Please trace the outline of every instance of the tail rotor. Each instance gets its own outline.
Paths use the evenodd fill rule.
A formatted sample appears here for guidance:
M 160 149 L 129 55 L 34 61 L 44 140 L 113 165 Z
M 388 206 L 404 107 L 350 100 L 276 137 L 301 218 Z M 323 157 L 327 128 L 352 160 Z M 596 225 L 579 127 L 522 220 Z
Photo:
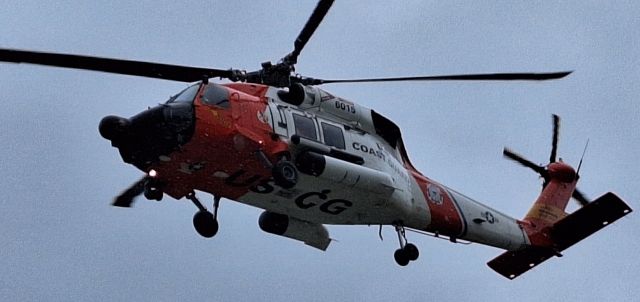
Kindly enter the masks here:
M 548 165 L 538 165 L 518 154 L 508 148 L 504 148 L 503 153 L 505 157 L 533 170 L 541 176 L 544 180 L 543 185 L 543 189 L 546 187 L 549 181 L 549 173 L 548 166 L 553 163 L 557 162 L 557 152 L 559 137 L 560 119 L 558 115 L 554 114 L 552 117 L 553 127 L 552 146 Z M 590 202 L 588 198 L 576 188 L 571 196 L 582 206 L 585 206 Z M 580 167 L 582 163 L 582 158 L 577 171 L 579 172 Z M 576 172 L 576 178 L 580 177 Z

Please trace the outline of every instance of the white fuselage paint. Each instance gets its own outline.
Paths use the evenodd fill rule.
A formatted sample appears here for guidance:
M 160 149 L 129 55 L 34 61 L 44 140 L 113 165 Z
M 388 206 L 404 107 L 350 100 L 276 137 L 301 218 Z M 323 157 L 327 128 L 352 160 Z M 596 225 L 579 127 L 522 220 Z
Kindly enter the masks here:
M 334 180 L 299 173 L 298 185 L 291 189 L 284 189 L 275 185 L 272 181 L 256 188 L 238 199 L 239 202 L 306 221 L 322 224 L 351 225 L 388 225 L 401 224 L 407 227 L 425 231 L 431 222 L 431 214 L 424 194 L 420 188 L 417 180 L 411 176 L 401 161 L 399 151 L 393 148 L 383 139 L 375 133 L 370 109 L 331 95 L 317 88 L 307 87 L 308 94 L 305 102 L 299 106 L 290 105 L 280 100 L 275 89 L 271 88 L 267 94 L 269 104 L 266 112 L 276 134 L 288 142 L 296 132 L 292 114 L 304 115 L 314 120 L 319 143 L 324 141 L 320 123 L 326 123 L 338 126 L 343 130 L 345 142 L 344 151 L 362 157 L 364 161 L 363 167 L 384 173 L 390 177 L 392 188 L 377 190 L 367 190 L 360 186 L 341 184 L 339 179 Z M 439 184 L 436 185 L 446 191 L 455 203 L 464 227 L 458 238 L 511 250 L 519 249 L 528 244 L 528 239 L 514 218 L 510 217 Z

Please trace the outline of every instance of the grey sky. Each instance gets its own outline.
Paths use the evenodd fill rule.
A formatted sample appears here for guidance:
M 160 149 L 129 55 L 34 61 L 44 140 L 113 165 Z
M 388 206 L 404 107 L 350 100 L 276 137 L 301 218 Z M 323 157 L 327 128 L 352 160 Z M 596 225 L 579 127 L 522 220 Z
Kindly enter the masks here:
M 421 259 L 405 268 L 398 267 L 391 256 L 398 245 L 391 227 L 384 230 L 385 241 L 378 240 L 376 227 L 330 227 L 331 237 L 337 239 L 325 254 L 290 240 L 263 233 L 256 225 L 260 210 L 225 200 L 221 206 L 219 235 L 209 241 L 198 236 L 190 223 L 195 207 L 187 202 L 166 199 L 160 203 L 141 200 L 130 210 L 110 207 L 111 199 L 141 174 L 122 162 L 118 154 L 97 132 L 98 121 L 107 114 L 130 116 L 160 102 L 185 87 L 183 83 L 55 68 L 0 64 L 0 87 L 4 109 L 0 111 L 0 174 L 0 299 L 5 301 L 28 300 L 257 300 L 407 300 L 537 301 L 541 300 L 630 301 L 638 296 L 640 224 L 636 212 L 568 250 L 563 258 L 554 258 L 513 281 L 505 280 L 484 264 L 502 251 L 475 244 L 467 247 L 410 233 L 408 238 L 421 248 Z M 534 173 L 502 158 L 502 146 L 509 146 L 537 163 L 547 160 L 550 148 L 552 112 L 562 116 L 559 156 L 576 166 L 587 138 L 591 140 L 582 169 L 579 188 L 591 198 L 612 190 L 639 211 L 640 89 L 640 4 L 635 1 L 571 1 L 559 3 L 525 1 L 338 1 L 299 57 L 298 72 L 324 78 L 341 78 L 461 73 L 576 70 L 567 79 L 541 83 L 406 83 L 327 85 L 323 88 L 383 113 L 402 127 L 412 161 L 426 175 L 520 219 L 540 191 L 540 181 Z M 0 47 L 73 53 L 209 67 L 258 69 L 260 62 L 279 59 L 291 50 L 293 41 L 314 7 L 315 1 L 216 1 L 179 3 L 171 1 L 6 1 L 0 10 Z

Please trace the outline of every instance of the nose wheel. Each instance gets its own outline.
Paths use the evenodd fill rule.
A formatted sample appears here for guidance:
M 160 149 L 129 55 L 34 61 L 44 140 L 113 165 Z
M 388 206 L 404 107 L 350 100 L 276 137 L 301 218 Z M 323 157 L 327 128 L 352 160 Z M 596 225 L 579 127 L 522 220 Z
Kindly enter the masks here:
M 409 264 L 410 261 L 414 261 L 418 259 L 419 255 L 419 251 L 417 247 L 412 243 L 408 243 L 406 237 L 405 228 L 400 225 L 396 225 L 395 228 L 398 235 L 399 242 L 401 247 L 394 252 L 394 258 L 397 264 L 401 266 L 405 266 Z
M 193 224 L 196 231 L 202 236 L 206 238 L 210 238 L 216 235 L 219 229 L 219 225 L 217 219 L 217 214 L 219 206 L 220 197 L 214 195 L 214 212 L 212 213 L 207 210 L 197 198 L 194 191 L 185 196 L 194 203 L 199 210 L 200 211 L 196 212 L 193 218 Z

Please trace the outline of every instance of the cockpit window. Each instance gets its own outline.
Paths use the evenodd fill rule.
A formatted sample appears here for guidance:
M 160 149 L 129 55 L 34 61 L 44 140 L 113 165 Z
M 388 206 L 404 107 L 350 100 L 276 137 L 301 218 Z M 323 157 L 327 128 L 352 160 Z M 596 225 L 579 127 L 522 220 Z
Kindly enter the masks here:
M 205 89 L 201 99 L 203 103 L 220 107 L 225 108 L 229 108 L 229 94 L 228 90 L 221 86 L 216 84 L 209 84 Z
M 195 84 L 185 89 L 176 95 L 171 98 L 170 99 L 167 103 L 182 102 L 189 103 L 193 102 L 194 99 L 199 89 L 199 85 Z

